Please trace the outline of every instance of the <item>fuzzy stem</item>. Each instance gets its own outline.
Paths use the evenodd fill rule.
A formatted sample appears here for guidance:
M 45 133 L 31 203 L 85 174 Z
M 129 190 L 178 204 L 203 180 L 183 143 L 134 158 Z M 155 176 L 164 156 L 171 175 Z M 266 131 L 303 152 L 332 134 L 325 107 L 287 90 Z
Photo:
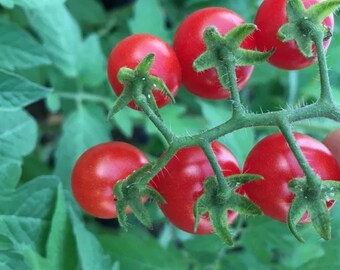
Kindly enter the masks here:
M 206 142 L 201 145 L 201 147 L 209 161 L 211 165 L 216 176 L 217 181 L 219 185 L 220 190 L 224 192 L 231 190 L 224 178 L 224 176 L 222 173 L 221 167 L 220 166 L 215 155 L 211 146 L 210 143 Z
M 291 126 L 288 121 L 284 120 L 281 120 L 280 123 L 279 127 L 287 142 L 290 148 L 298 162 L 306 177 L 307 185 L 311 188 L 320 186 L 321 182 L 319 178 L 314 172 L 309 165 L 302 151 L 299 146 L 298 146 L 291 129 Z
M 329 79 L 328 68 L 326 59 L 325 50 L 323 46 L 323 33 L 320 31 L 315 30 L 311 37 L 315 45 L 318 61 L 320 77 L 321 91 L 319 101 L 322 102 L 329 103 L 333 103 L 333 99 Z
M 175 139 L 176 135 L 171 132 L 164 123 L 155 113 L 149 106 L 144 95 L 141 95 L 137 97 L 135 101 L 137 105 L 138 106 L 143 110 L 146 115 L 153 123 L 158 129 L 162 134 L 168 143 L 169 145 Z

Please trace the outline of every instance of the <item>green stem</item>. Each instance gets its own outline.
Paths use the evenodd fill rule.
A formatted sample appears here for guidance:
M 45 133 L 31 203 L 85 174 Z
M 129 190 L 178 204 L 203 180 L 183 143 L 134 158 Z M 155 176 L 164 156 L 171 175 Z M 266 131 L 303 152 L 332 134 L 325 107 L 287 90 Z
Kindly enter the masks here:
M 320 31 L 315 30 L 313 34 L 312 35 L 312 39 L 314 42 L 318 59 L 319 70 L 320 76 L 321 91 L 319 101 L 327 103 L 333 103 L 333 99 L 329 79 L 328 68 L 327 64 L 325 51 L 323 45 L 323 33 Z
M 73 100 L 76 102 L 80 102 L 86 101 L 95 102 L 104 104 L 107 108 L 110 108 L 111 104 L 111 101 L 108 99 L 102 96 L 91 94 L 83 93 L 69 93 L 63 92 L 59 93 L 57 92 L 60 98 L 65 99 Z
M 168 143 L 169 144 L 171 144 L 176 137 L 167 127 L 164 123 L 155 113 L 149 106 L 144 95 L 139 95 L 135 100 L 137 106 L 138 106 L 143 110 L 146 115 L 153 123 L 158 129 L 162 134 Z
M 228 76 L 222 76 L 222 78 L 220 78 L 222 86 L 230 91 L 231 95 L 233 110 L 233 116 L 235 117 L 239 116 L 244 115 L 244 108 L 241 102 L 237 84 L 235 68 L 236 68 L 234 56 L 232 55 L 227 55 L 225 60 L 223 62 L 219 68 L 223 71 L 222 74 L 226 74 Z
M 142 185 L 144 182 L 145 186 L 153 177 L 157 175 L 160 170 L 164 167 L 175 154 L 178 150 L 178 147 L 171 145 L 163 155 L 158 159 L 156 164 L 152 167 L 152 169 L 141 181 Z
M 319 186 L 321 181 L 317 175 L 314 172 L 309 165 L 302 151 L 298 145 L 297 144 L 292 131 L 290 123 L 284 119 L 280 121 L 280 123 L 279 127 L 287 142 L 294 155 L 298 162 L 306 177 L 307 184 L 310 188 Z
M 231 190 L 224 178 L 224 176 L 222 173 L 221 167 L 220 166 L 215 155 L 211 146 L 209 142 L 206 142 L 202 144 L 201 147 L 209 161 L 216 176 L 217 182 L 218 180 L 219 187 L 221 191 L 227 191 Z

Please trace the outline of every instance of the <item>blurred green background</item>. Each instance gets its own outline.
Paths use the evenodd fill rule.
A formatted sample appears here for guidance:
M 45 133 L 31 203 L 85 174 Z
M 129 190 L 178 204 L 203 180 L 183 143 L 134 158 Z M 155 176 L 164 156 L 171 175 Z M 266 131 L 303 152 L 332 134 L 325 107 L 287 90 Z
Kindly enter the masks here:
M 155 229 L 148 231 L 131 216 L 129 220 L 133 225 L 128 232 L 121 230 L 116 220 L 98 220 L 83 213 L 74 202 L 70 190 L 70 175 L 73 165 L 80 154 L 93 145 L 110 140 L 126 141 L 138 147 L 154 161 L 167 147 L 159 133 L 142 113 L 126 108 L 108 122 L 105 117 L 115 99 L 106 76 L 106 60 L 112 48 L 122 39 L 131 34 L 143 32 L 157 35 L 171 44 L 176 29 L 185 16 L 198 9 L 210 6 L 225 7 L 234 10 L 249 22 L 253 21 L 257 8 L 261 2 L 257 0 L 148 0 L 126 1 L 94 0 L 0 0 L 0 270 L 46 269 L 123 270 L 137 269 L 234 270 L 252 269 L 305 270 L 340 269 L 340 244 L 340 206 L 336 205 L 332 211 L 333 232 L 331 241 L 321 241 L 309 224 L 298 227 L 306 240 L 305 244 L 298 243 L 285 225 L 265 217 L 240 217 L 232 226 L 235 242 L 235 247 L 226 247 L 217 236 L 194 236 L 180 231 L 167 222 L 153 201 L 148 203 Z M 255 67 L 255 71 L 250 81 L 241 93 L 242 102 L 253 112 L 271 111 L 307 104 L 315 100 L 319 94 L 319 82 L 317 64 L 302 71 L 282 71 L 265 63 Z M 226 121 L 231 116 L 230 101 L 209 101 L 192 96 L 183 87 L 176 98 L 176 103 L 160 110 L 165 122 L 177 134 L 191 134 Z M 240 164 L 258 139 L 277 130 L 268 127 L 237 131 L 220 139 L 237 157 Z M 340 44 L 339 21 L 336 16 L 336 28 L 328 53 L 329 71 L 336 101 L 340 103 Z M 293 129 L 321 139 L 340 125 L 332 121 L 314 119 L 296 123 Z

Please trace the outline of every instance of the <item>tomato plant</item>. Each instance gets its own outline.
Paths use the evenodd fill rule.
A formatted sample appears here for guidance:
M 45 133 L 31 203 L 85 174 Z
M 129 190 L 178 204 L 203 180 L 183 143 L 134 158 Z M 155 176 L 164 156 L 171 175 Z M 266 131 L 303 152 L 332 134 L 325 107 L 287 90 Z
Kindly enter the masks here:
M 245 184 L 242 189 L 250 199 L 261 208 L 265 215 L 286 223 L 288 210 L 295 195 L 288 189 L 288 184 L 291 179 L 304 177 L 304 175 L 297 161 L 281 133 L 277 133 L 266 137 L 256 144 L 249 154 L 245 162 L 243 173 L 250 173 L 262 175 L 265 179 Z M 301 149 L 313 171 L 324 180 L 340 180 L 340 170 L 334 157 L 325 145 L 311 137 L 298 133 L 293 133 L 298 145 Z M 306 213 L 300 221 L 301 223 L 310 221 Z M 328 207 L 333 206 L 333 200 L 327 203 Z
M 265 0 L 258 9 L 255 19 L 255 23 L 258 28 L 254 35 L 256 46 L 259 51 L 268 51 L 275 47 L 275 51 L 269 59 L 268 62 L 273 65 L 280 68 L 290 70 L 301 69 L 312 65 L 317 59 L 309 59 L 302 55 L 295 41 L 281 42 L 276 34 L 281 26 L 288 22 L 286 10 L 286 0 Z M 324 25 L 332 30 L 334 25 L 333 15 L 331 13 L 323 22 Z M 306 9 L 316 3 L 323 1 L 321 0 L 302 0 Z M 325 49 L 327 49 L 331 40 L 329 38 L 323 42 Z M 315 56 L 314 45 L 313 47 L 313 52 Z
M 217 73 L 215 69 L 209 69 L 205 71 L 197 73 L 193 68 L 193 61 L 204 52 L 206 48 L 203 38 L 203 34 L 205 29 L 210 26 L 216 27 L 220 34 L 225 35 L 228 31 L 245 22 L 239 15 L 232 11 L 224 8 L 215 8 L 207 8 L 199 10 L 189 15 L 180 25 L 174 37 L 174 48 L 182 68 L 183 83 L 188 91 L 198 96 L 209 99 L 222 99 L 230 97 L 230 92 L 223 88 L 219 81 Z M 253 71 L 253 66 L 236 67 L 236 74 L 239 91 L 243 88 L 248 81 Z M 254 39 L 250 36 L 244 40 L 241 47 L 245 49 L 255 49 Z
M 160 204 L 160 207 L 166 217 L 177 227 L 187 232 L 194 233 L 194 221 L 193 208 L 196 201 L 203 193 L 203 184 L 206 178 L 215 175 L 208 160 L 204 153 L 200 147 L 193 146 L 180 149 L 168 163 L 153 179 L 151 184 L 166 200 L 166 204 Z M 220 166 L 225 176 L 241 173 L 236 159 L 230 151 L 225 146 L 220 143 L 215 141 L 211 145 Z M 213 233 L 210 223 L 208 215 L 204 215 L 201 219 L 196 234 L 206 234 Z M 231 223 L 237 218 L 237 212 L 228 212 L 228 222 Z
M 116 218 L 116 213 L 115 202 L 113 194 L 113 188 L 118 181 L 123 180 L 136 170 L 149 162 L 141 151 L 132 145 L 122 142 L 109 142 L 94 146 L 81 155 L 74 167 L 72 174 L 72 190 L 75 198 L 78 203 L 85 211 L 94 216 L 100 218 Z
M 117 75 L 121 67 L 135 68 L 145 56 L 151 53 L 155 54 L 155 60 L 150 70 L 150 74 L 163 80 L 174 97 L 177 93 L 181 80 L 181 69 L 176 55 L 172 48 L 163 40 L 155 36 L 148 34 L 136 34 L 128 37 L 119 42 L 115 48 L 113 48 L 108 60 L 108 66 L 107 71 L 109 80 L 113 89 L 117 95 L 121 94 L 124 88 L 123 84 L 118 81 Z M 159 90 L 155 89 L 153 92 L 154 97 L 159 108 L 163 107 L 170 102 L 170 99 L 163 93 Z M 137 110 L 138 108 L 132 101 L 128 106 Z

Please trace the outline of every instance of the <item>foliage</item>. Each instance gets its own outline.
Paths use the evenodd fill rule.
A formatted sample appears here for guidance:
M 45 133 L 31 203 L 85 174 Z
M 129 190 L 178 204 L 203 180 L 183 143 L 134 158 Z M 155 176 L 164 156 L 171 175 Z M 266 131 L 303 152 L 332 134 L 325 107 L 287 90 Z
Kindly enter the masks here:
M 112 140 L 123 140 L 133 144 L 145 152 L 151 160 L 157 158 L 165 147 L 162 136 L 140 112 L 125 108 L 110 121 L 106 121 L 106 115 L 115 100 L 106 77 L 106 60 L 112 48 L 123 38 L 133 33 L 145 32 L 159 36 L 171 43 L 174 32 L 183 18 L 193 11 L 205 6 L 219 6 L 233 9 L 251 23 L 259 1 L 251 0 L 234 1 L 220 0 L 146 0 L 128 1 L 123 5 L 117 4 L 124 1 L 77 0 L 0 0 L 0 252 L 0 269 L 8 270 L 21 269 L 113 269 L 276 269 L 280 270 L 340 268 L 338 257 L 340 247 L 337 242 L 340 238 L 340 208 L 337 204 L 332 211 L 333 235 L 330 241 L 322 242 L 314 235 L 311 225 L 303 225 L 302 230 L 307 244 L 297 242 L 285 225 L 265 217 L 239 218 L 231 228 L 236 238 L 235 247 L 226 247 L 215 235 L 203 236 L 193 236 L 180 231 L 167 222 L 153 202 L 147 205 L 151 212 L 154 228 L 150 231 L 142 227 L 131 216 L 130 221 L 137 224 L 127 233 L 119 228 L 115 220 L 100 220 L 84 215 L 76 205 L 70 193 L 70 176 L 73 165 L 82 152 L 96 144 Z M 316 65 L 301 71 L 281 71 L 266 63 L 256 66 L 254 74 L 240 96 L 249 109 L 257 112 L 273 110 L 309 103 L 317 98 L 319 91 Z M 230 103 L 223 101 L 208 101 L 191 96 L 183 87 L 176 98 L 177 103 L 159 110 L 165 122 L 176 134 L 186 134 L 205 129 L 227 120 L 231 113 Z M 272 131 L 258 128 L 239 131 L 220 138 L 234 153 L 241 165 L 255 141 Z M 337 60 L 340 47 L 339 22 L 328 52 L 331 80 L 336 100 L 340 104 L 340 65 Z M 315 119 L 294 124 L 295 130 L 309 134 L 320 139 L 340 125 L 334 122 Z

